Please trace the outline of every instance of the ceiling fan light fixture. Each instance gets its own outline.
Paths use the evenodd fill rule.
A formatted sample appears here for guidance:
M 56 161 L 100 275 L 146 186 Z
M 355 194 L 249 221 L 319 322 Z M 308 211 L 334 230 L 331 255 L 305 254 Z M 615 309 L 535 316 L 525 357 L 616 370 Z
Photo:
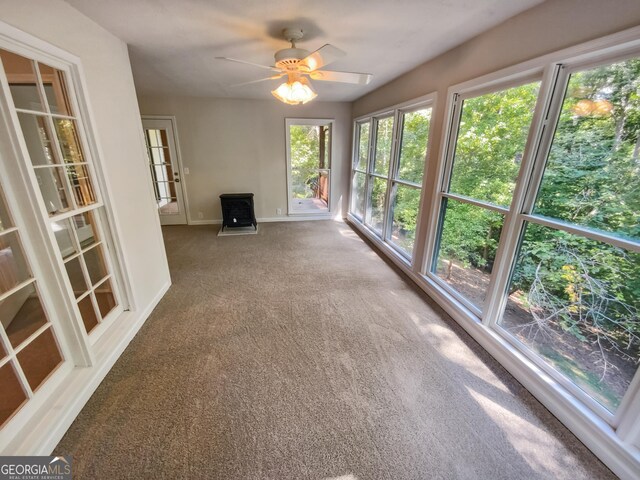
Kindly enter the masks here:
M 317 97 L 317 95 L 307 78 L 303 76 L 296 76 L 292 78 L 289 78 L 287 82 L 283 83 L 277 88 L 271 92 L 273 96 L 284 103 L 292 105 L 303 104 L 307 103 Z

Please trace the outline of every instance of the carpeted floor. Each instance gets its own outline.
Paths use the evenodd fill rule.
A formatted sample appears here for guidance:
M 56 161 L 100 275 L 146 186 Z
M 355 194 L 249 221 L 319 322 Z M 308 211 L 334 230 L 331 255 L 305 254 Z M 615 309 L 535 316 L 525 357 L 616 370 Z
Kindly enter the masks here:
M 388 265 L 345 224 L 329 221 L 261 224 L 259 235 L 216 238 L 217 226 L 165 227 L 164 232 L 174 284 L 55 449 L 57 454 L 73 454 L 75 478 L 98 479 L 136 478 L 245 479 L 560 479 L 613 478 L 612 474 L 562 425 L 450 319 L 437 306 Z

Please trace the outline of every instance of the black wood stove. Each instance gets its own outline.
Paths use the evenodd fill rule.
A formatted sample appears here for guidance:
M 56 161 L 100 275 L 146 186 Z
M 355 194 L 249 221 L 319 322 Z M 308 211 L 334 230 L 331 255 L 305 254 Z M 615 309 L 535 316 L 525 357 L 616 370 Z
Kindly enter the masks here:
M 227 227 L 244 227 L 253 226 L 257 231 L 257 222 L 255 217 L 253 199 L 254 193 L 235 193 L 233 194 L 221 194 L 220 197 L 223 216 L 222 231 Z

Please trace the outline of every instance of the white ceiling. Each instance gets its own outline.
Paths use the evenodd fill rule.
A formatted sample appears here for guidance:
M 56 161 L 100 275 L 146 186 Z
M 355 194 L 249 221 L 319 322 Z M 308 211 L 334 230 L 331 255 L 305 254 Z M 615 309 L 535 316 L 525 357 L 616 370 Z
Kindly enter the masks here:
M 141 94 L 168 94 L 244 98 L 272 98 L 269 91 L 279 84 L 273 81 L 240 87 L 230 87 L 235 84 L 265 77 L 270 72 L 258 68 L 216 60 L 217 56 L 231 57 L 273 66 L 274 51 L 289 46 L 280 36 L 284 27 L 302 28 L 306 36 L 297 46 L 312 51 L 328 42 L 347 52 L 346 56 L 331 64 L 327 69 L 372 73 L 373 81 L 366 86 L 314 81 L 314 87 L 323 101 L 352 101 L 418 65 L 544 0 L 226 0 L 66 0 L 73 6 L 123 40 L 128 44 L 136 87 Z

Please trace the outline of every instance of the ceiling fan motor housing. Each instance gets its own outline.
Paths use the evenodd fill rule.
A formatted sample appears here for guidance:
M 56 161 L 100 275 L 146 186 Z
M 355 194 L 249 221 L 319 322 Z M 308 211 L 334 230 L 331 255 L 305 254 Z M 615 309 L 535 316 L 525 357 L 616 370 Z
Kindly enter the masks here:
M 303 31 L 301 29 L 293 28 L 285 28 L 282 33 L 285 39 L 291 43 L 291 47 L 277 51 L 274 56 L 275 58 L 275 66 L 287 70 L 296 70 L 299 62 L 311 53 L 307 50 L 296 47 L 296 42 L 302 39 L 304 35 Z
M 307 50 L 299 48 L 285 48 L 287 49 L 282 49 L 276 52 L 274 56 L 275 58 L 275 66 L 286 70 L 294 68 L 298 65 L 298 62 L 308 56 L 311 53 Z

